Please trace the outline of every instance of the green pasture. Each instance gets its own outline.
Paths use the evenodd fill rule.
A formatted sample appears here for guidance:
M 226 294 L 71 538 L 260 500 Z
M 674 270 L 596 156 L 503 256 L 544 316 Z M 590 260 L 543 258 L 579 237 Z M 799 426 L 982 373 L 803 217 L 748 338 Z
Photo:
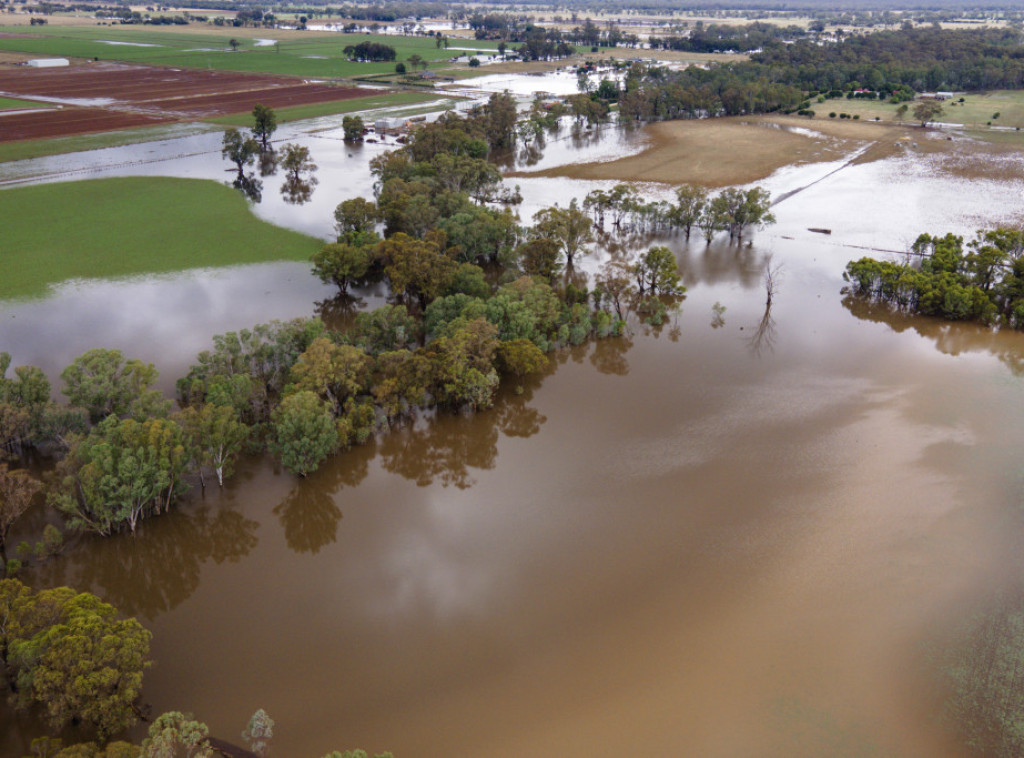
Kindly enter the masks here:
M 282 39 L 276 45 L 257 46 L 252 39 L 234 36 L 240 46 L 234 52 L 228 44 L 233 37 L 229 30 L 221 34 L 156 31 L 146 27 L 47 27 L 34 27 L 32 32 L 36 37 L 0 37 L 0 50 L 41 55 L 107 60 L 174 67 L 211 69 L 320 78 L 342 78 L 394 71 L 394 64 L 416 54 L 431 62 L 431 69 L 443 68 L 458 52 L 437 48 L 433 38 L 396 36 L 390 35 L 310 33 L 309 37 Z M 363 41 L 374 41 L 395 47 L 396 62 L 362 63 L 347 61 L 342 49 Z M 458 46 L 489 48 L 492 43 L 459 40 Z M 25 27 L 0 27 L 0 32 L 25 33 Z M 274 39 L 274 31 L 267 29 L 264 38 Z M 134 44 L 109 44 L 105 41 Z
M 437 95 L 412 92 L 396 92 L 333 102 L 312 104 L 274 110 L 278 121 L 282 123 L 330 115 L 350 113 L 374 109 L 418 104 L 437 101 L 443 99 Z M 209 119 L 209 123 L 239 127 L 251 127 L 254 120 L 250 112 Z
M 962 123 L 969 127 L 986 127 L 989 121 L 995 126 L 1024 128 L 1024 90 L 995 90 L 991 92 L 958 94 L 953 99 L 942 102 L 943 113 L 937 120 L 952 123 Z M 812 101 L 811 107 L 816 113 L 817 118 L 828 118 L 829 112 L 856 114 L 863 120 L 873 120 L 878 116 L 882 122 L 892 123 L 897 120 L 896 113 L 898 106 L 884 101 L 856 99 L 850 100 L 843 98 L 817 103 Z M 908 111 L 904 119 L 904 123 L 914 123 L 912 113 L 917 101 L 908 103 Z M 961 96 L 965 99 L 963 103 L 957 102 Z M 998 113 L 998 118 L 992 118 Z
M 4 97 L 0 97 L 0 110 L 15 110 L 52 107 L 49 104 L 25 100 Z
M 37 185 L 0 190 L 0 218 L 4 218 L 4 275 L 0 279 L 0 299 L 43 295 L 50 285 L 77 278 L 105 278 L 281 260 L 306 260 L 323 244 L 320 240 L 270 224 L 255 217 L 240 192 L 214 181 L 170 178 L 132 177 Z

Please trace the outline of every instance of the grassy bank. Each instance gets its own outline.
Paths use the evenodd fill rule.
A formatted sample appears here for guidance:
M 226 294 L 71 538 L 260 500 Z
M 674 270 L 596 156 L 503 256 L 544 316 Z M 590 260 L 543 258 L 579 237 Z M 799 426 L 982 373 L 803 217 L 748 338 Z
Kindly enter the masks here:
M 313 104 L 275 110 L 278 122 L 282 123 L 330 115 L 350 113 L 373 109 L 411 105 L 438 101 L 443 99 L 440 95 L 412 92 L 395 92 L 348 100 Z M 253 120 L 251 113 L 246 113 L 230 115 L 207 120 L 211 123 L 227 126 L 243 127 L 247 128 L 252 126 Z
M 0 97 L 0 110 L 12 110 L 31 109 L 53 107 L 48 104 L 37 102 L 4 97 Z
M 960 96 L 942 103 L 944 112 L 938 121 L 963 124 L 969 127 L 986 127 L 990 121 L 993 126 L 1012 127 L 1024 127 L 1024 90 L 995 90 L 984 94 L 970 93 L 962 95 L 964 103 L 958 102 Z M 883 101 L 842 98 L 827 100 L 823 103 L 812 102 L 811 107 L 816 112 L 816 119 L 828 118 L 830 112 L 859 115 L 861 120 L 874 120 L 877 116 L 881 121 L 891 123 L 897 120 L 897 105 Z M 916 102 L 911 102 L 903 121 L 909 125 L 914 123 L 912 112 Z
M 39 185 L 0 190 L 0 217 L 4 218 L 4 275 L 0 279 L 0 299 L 44 295 L 49 285 L 76 278 L 103 278 L 279 260 L 306 260 L 322 243 L 315 238 L 277 227 L 254 217 L 241 193 L 213 181 L 166 178 L 134 177 Z

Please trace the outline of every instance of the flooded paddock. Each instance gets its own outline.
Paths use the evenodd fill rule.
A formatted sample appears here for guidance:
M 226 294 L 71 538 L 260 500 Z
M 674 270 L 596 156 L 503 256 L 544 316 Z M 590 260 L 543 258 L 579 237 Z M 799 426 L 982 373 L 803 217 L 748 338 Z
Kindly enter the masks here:
M 920 231 L 969 233 L 983 224 L 1020 219 L 1020 182 L 950 181 L 911 156 L 863 165 L 813 164 L 779 172 L 764 184 L 779 198 L 776 225 L 742 245 L 670 238 L 688 291 L 679 311 L 660 329 L 633 322 L 629 335 L 556 353 L 551 370 L 519 392 L 505 386 L 494 408 L 470 417 L 442 412 L 332 459 L 305 481 L 282 472 L 267 458 L 248 458 L 223 490 L 194 491 L 180 509 L 145 523 L 137 537 L 81 538 L 29 577 L 33 583 L 90 589 L 152 629 L 154 666 L 146 675 L 145 698 L 155 711 L 192 710 L 220 737 L 234 740 L 255 708 L 276 719 L 274 754 L 308 757 L 358 746 L 407 758 L 653 754 L 725 756 L 962 756 L 967 749 L 942 718 L 947 691 L 933 656 L 973 614 L 987 612 L 1021 583 L 1024 336 L 894 314 L 841 296 L 843 266 L 873 248 L 901 251 Z M 54 375 L 73 357 L 91 346 L 116 347 L 157 364 L 166 389 L 216 333 L 275 318 L 311 315 L 332 295 L 299 264 L 271 264 L 130 281 L 69 284 L 46 300 L 0 304 L 0 347 Z M 322 181 L 309 207 L 262 202 L 257 214 L 326 238 L 338 200 L 372 191 L 366 165 L 379 146 L 316 152 L 325 134 L 307 136 Z M 223 179 L 202 136 L 187 138 L 207 155 L 107 169 L 81 167 L 82 175 L 138 171 Z M 521 177 L 522 215 L 609 183 Z M 30 722 L 11 716 L 0 734 L 0 754 L 32 735 Z M 769 255 L 782 269 L 781 286 L 768 313 L 760 280 Z M 357 292 L 373 308 L 384 292 Z M 807 228 L 831 227 L 827 239 Z

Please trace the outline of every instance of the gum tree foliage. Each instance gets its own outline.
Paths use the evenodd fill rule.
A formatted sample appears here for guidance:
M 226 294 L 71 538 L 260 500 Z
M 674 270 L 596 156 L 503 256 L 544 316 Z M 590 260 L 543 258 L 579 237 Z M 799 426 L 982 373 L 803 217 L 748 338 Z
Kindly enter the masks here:
M 421 308 L 425 308 L 432 300 L 442 294 L 451 282 L 457 269 L 457 264 L 444 248 L 442 238 L 417 239 L 398 232 L 379 244 L 377 255 L 384 261 L 385 271 L 393 292 L 400 293 L 417 300 Z
M 662 294 L 679 294 L 686 289 L 681 287 L 677 264 L 673 253 L 665 246 L 654 246 L 642 255 L 632 268 L 636 281 L 639 293 L 642 297 L 648 292 L 653 295 Z
M 213 469 L 219 485 L 223 486 L 224 477 L 232 475 L 235 464 L 250 436 L 251 429 L 238 420 L 237 411 L 230 405 L 206 404 L 198 407 L 192 406 L 183 409 L 175 419 L 183 431 L 183 443 L 187 455 L 198 472 L 204 487 L 203 470 L 207 466 Z
M 344 200 L 335 208 L 334 215 L 339 242 L 345 241 L 351 233 L 366 233 L 373 232 L 381 218 L 380 211 L 374 202 L 361 197 Z
M 373 361 L 363 350 L 352 346 L 336 344 L 326 338 L 322 337 L 313 341 L 291 369 L 291 384 L 287 391 L 310 391 L 327 402 L 335 415 L 339 415 L 346 401 L 369 391 Z
M 497 360 L 499 367 L 505 372 L 513 375 L 520 380 L 525 375 L 541 371 L 548 367 L 549 361 L 546 355 L 529 339 L 518 339 L 501 342 L 497 349 Z
M 7 561 L 6 544 L 6 539 L 11 526 L 28 510 L 34 496 L 41 489 L 41 483 L 24 470 L 10 470 L 7 463 L 0 463 L 0 555 L 5 565 Z
M 16 688 L 12 699 L 17 708 L 39 707 L 52 729 L 61 729 L 72 722 L 85 724 L 94 730 L 101 740 L 132 725 L 137 719 L 133 706 L 141 692 L 143 673 L 147 667 L 151 634 L 134 619 L 119 619 L 115 609 L 90 593 L 78 593 L 67 587 L 33 592 L 15 579 L 0 580 L 0 647 Z
M 702 212 L 708 201 L 708 192 L 705 188 L 688 185 L 684 185 L 676 188 L 676 205 L 672 208 L 671 216 L 673 223 L 685 233 L 688 240 L 693 227 L 699 224 Z
M 49 502 L 65 516 L 71 528 L 108 535 L 126 528 L 134 533 L 141 519 L 168 511 L 174 497 L 186 489 L 182 477 L 189 463 L 181 429 L 174 421 L 152 417 L 142 422 L 110 416 L 73 443 L 67 455 L 57 466 L 56 485 L 48 494 Z
M 303 477 L 315 471 L 326 457 L 338 448 L 338 429 L 330 407 L 314 393 L 306 390 L 285 397 L 271 415 L 271 435 L 268 445 L 272 453 L 278 457 L 286 469 Z
M 262 758 L 266 756 L 273 733 L 274 722 L 263 709 L 258 709 L 251 717 L 246 728 L 242 733 L 243 738 L 254 754 Z
M 935 120 L 944 114 L 943 106 L 938 101 L 932 100 L 927 100 L 920 102 L 913 107 L 912 114 L 915 120 L 920 122 L 922 127 L 926 127 L 928 123 Z
M 363 141 L 364 121 L 359 115 L 348 115 L 343 117 L 342 124 L 344 135 L 344 141 L 351 143 L 359 143 Z
M 210 747 L 208 726 L 204 723 L 197 721 L 191 713 L 172 711 L 158 716 L 149 727 L 147 738 L 141 743 L 141 753 L 144 758 L 213 758 L 218 754 Z
M 254 139 L 258 141 L 261 148 L 266 153 L 270 148 L 270 138 L 277 128 L 277 118 L 275 113 L 272 108 L 259 104 L 255 104 L 252 114 L 254 119 L 254 124 L 252 128 L 252 135 Z
M 338 286 L 341 292 L 346 293 L 349 286 L 361 282 L 366 276 L 374 259 L 373 248 L 342 243 L 328 243 L 312 256 L 313 271 L 325 284 L 332 283 Z
M 976 320 L 986 323 L 1002 323 L 1018 329 L 1024 327 L 1024 236 L 1019 230 L 995 229 L 978 233 L 965 250 L 963 238 L 949 233 L 941 237 L 922 233 L 911 248 L 920 258 L 920 266 L 865 258 L 849 263 L 843 278 L 850 282 L 854 294 L 885 302 L 899 309 L 956 320 Z
M 594 241 L 593 223 L 586 213 L 578 206 L 574 197 L 568 208 L 550 207 L 537 212 L 534 216 L 533 236 L 547 238 L 556 242 L 565 256 L 569 267 L 573 266 L 575 256 L 588 253 L 586 246 Z
M 224 132 L 222 143 L 222 156 L 236 165 L 239 179 L 243 177 L 245 168 L 252 165 L 260 151 L 260 144 L 253 137 L 244 137 L 238 129 L 230 128 Z
M 382 353 L 406 348 L 418 338 L 420 333 L 419 322 L 409 314 L 404 305 L 385 305 L 372 311 L 357 313 L 354 326 L 343 336 L 345 342 L 358 347 L 374 357 Z
M 430 361 L 434 378 L 434 393 L 440 404 L 453 408 L 468 407 L 474 410 L 489 407 L 493 401 L 493 394 L 499 382 L 499 378 L 493 364 L 498 343 L 496 327 L 481 317 L 471 321 L 459 320 L 446 336 L 440 337 L 427 347 L 427 357 Z
M 214 349 L 201 352 L 187 375 L 177 381 L 177 394 L 181 407 L 208 403 L 233 406 L 239 413 L 241 420 L 250 425 L 267 421 L 275 401 L 285 386 L 290 369 L 313 340 L 325 334 L 325 326 L 318 317 L 285 322 L 275 321 L 248 329 L 214 336 Z
M 135 417 L 164 416 L 168 413 L 170 405 L 157 390 L 149 389 L 159 376 L 153 364 L 145 364 L 137 360 L 125 361 L 120 351 L 97 348 L 88 351 L 75 359 L 61 374 L 65 385 L 62 391 L 67 397 L 70 404 L 85 409 L 94 423 L 109 415 L 121 415 L 130 414 Z

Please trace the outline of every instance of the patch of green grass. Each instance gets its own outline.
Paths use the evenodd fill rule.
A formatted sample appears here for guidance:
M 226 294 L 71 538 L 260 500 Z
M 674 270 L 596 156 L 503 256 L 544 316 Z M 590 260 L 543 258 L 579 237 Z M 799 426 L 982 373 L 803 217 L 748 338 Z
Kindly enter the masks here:
M 990 120 L 993 126 L 1014 127 L 1024 127 L 1024 90 L 998 90 L 982 94 L 968 93 L 963 95 L 965 103 L 957 102 L 961 95 L 942 103 L 944 113 L 937 119 L 943 122 L 963 124 L 968 127 L 984 128 Z M 820 117 L 828 118 L 828 112 L 859 114 L 861 120 L 874 120 L 877 115 L 885 123 L 895 123 L 898 105 L 884 101 L 857 99 L 850 100 L 843 98 L 817 103 L 813 101 L 811 106 Z M 918 101 L 906 103 L 909 107 L 903 122 L 911 125 L 915 123 L 912 113 Z M 992 119 L 997 112 L 1000 117 Z
M 306 260 L 323 244 L 320 240 L 267 223 L 254 216 L 240 192 L 214 181 L 151 177 L 132 177 L 37 185 L 0 190 L 0 215 L 4 220 L 4 274 L 0 279 L 0 299 L 44 295 L 49 285 L 70 279 L 115 277 L 280 260 Z
M 433 38 L 361 34 L 312 34 L 307 38 L 284 38 L 275 45 L 256 46 L 251 39 L 235 38 L 239 44 L 238 51 L 232 51 L 228 42 L 233 38 L 229 30 L 222 35 L 158 32 L 148 28 L 116 27 L 47 27 L 34 27 L 31 33 L 37 37 L 0 37 L 0 50 L 46 55 L 120 61 L 143 64 L 191 68 L 200 68 L 320 78 L 342 78 L 394 71 L 395 63 L 416 54 L 431 62 L 431 69 L 446 67 L 457 52 L 437 47 Z M 363 41 L 376 41 L 396 48 L 396 62 L 364 63 L 347 61 L 342 49 Z M 486 47 L 494 43 L 460 41 L 459 46 Z M 0 31 L 25 34 L 25 27 L 0 27 Z M 274 38 L 273 30 L 266 30 L 265 38 Z M 134 44 L 110 45 L 106 41 Z
M 166 139 L 206 131 L 213 128 L 191 123 L 184 127 L 180 124 L 137 128 L 91 134 L 63 137 L 0 143 L 0 163 L 69 153 Z
M 341 114 L 386 107 L 418 104 L 441 100 L 440 96 L 408 92 L 394 93 L 334 102 L 313 104 L 274 110 L 279 123 L 307 119 L 321 116 Z M 252 127 L 252 114 L 246 113 L 220 117 L 207 120 L 212 123 L 228 126 L 243 127 Z
M 0 97 L 0 110 L 5 110 L 28 109 L 53 107 L 47 104 L 38 102 L 3 97 Z

